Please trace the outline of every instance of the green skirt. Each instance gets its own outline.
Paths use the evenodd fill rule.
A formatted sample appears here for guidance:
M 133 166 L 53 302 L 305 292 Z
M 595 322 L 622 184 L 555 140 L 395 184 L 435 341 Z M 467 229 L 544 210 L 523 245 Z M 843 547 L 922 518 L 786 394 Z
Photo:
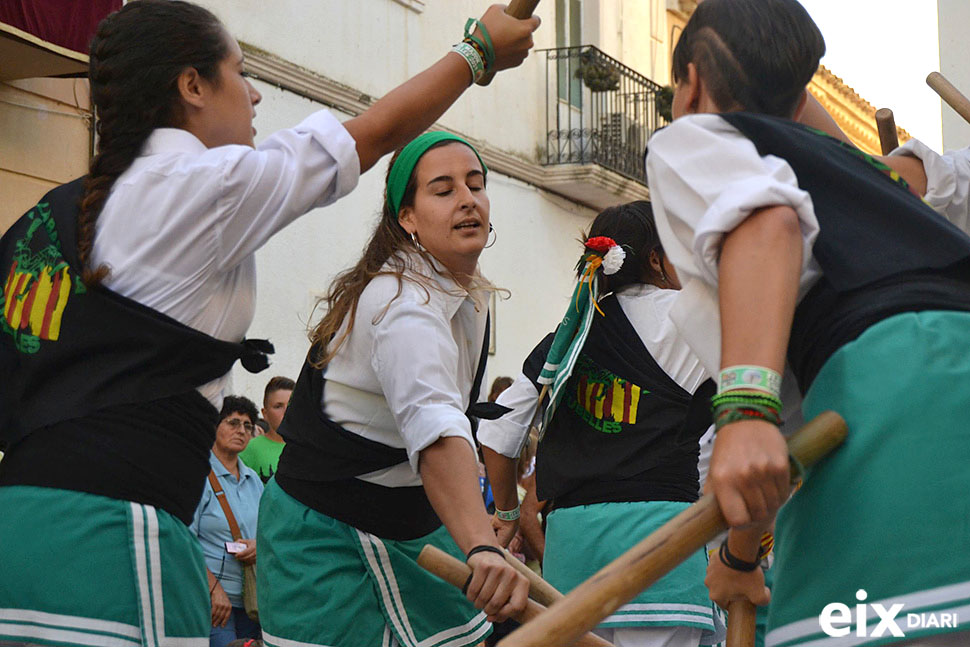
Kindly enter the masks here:
M 828 603 L 844 603 L 855 614 L 858 592 L 864 589 L 869 619 L 865 636 L 858 636 L 854 619 L 848 637 L 853 645 L 879 645 L 901 640 L 884 631 L 873 637 L 879 620 L 871 605 L 904 605 L 895 618 L 907 638 L 967 629 L 970 622 L 970 335 L 970 313 L 931 311 L 900 314 L 878 323 L 828 358 L 802 404 L 806 420 L 830 408 L 846 419 L 850 435 L 844 445 L 809 471 L 803 486 L 779 513 L 776 530 L 778 544 L 767 639 L 768 647 L 789 647 L 827 638 L 818 616 Z M 907 627 L 907 614 L 957 613 L 956 627 Z
M 176 517 L 150 506 L 73 491 L 29 486 L 0 486 L 0 641 L 62 646 L 135 647 L 207 647 L 212 623 L 203 556 L 197 539 Z
M 687 502 L 613 502 L 556 509 L 548 517 L 543 572 L 545 579 L 564 593 L 569 592 L 687 507 Z M 713 604 L 710 600 L 704 582 L 707 565 L 705 550 L 699 550 L 675 569 L 601 622 L 599 628 L 682 626 L 698 628 L 704 630 L 703 645 L 718 641 Z
M 260 617 L 264 641 L 270 647 L 387 647 L 393 637 L 401 647 L 462 647 L 478 644 L 491 630 L 484 613 L 477 611 L 458 589 L 422 569 L 415 560 L 425 544 L 431 544 L 460 559 L 465 558 L 444 527 L 416 540 L 400 541 L 382 539 L 312 510 L 284 492 L 273 479 L 268 483 L 261 499 L 257 537 L 259 552 L 258 587 Z

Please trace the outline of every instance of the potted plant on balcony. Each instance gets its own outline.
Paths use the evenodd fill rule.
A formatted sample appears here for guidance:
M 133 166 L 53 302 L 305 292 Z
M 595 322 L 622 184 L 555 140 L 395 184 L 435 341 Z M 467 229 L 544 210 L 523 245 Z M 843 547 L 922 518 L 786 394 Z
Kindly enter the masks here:
M 588 50 L 579 54 L 579 64 L 575 73 L 576 77 L 582 79 L 583 83 L 593 92 L 602 92 L 618 90 L 620 82 L 620 72 L 612 63 L 597 56 L 593 50 Z

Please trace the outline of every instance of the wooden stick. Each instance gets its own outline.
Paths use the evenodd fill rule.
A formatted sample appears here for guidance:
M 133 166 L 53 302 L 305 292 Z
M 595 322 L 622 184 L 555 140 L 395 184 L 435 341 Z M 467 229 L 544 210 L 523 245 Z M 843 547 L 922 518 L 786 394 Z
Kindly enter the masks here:
M 887 155 L 893 150 L 899 147 L 898 135 L 893 113 L 891 109 L 885 108 L 875 111 L 875 119 L 881 147 L 882 154 Z
M 970 101 L 939 72 L 931 72 L 926 79 L 926 83 L 953 109 L 970 124 Z
M 548 612 L 512 633 L 499 643 L 499 647 L 538 647 L 550 644 L 569 644 L 578 636 L 592 628 L 701 548 L 728 527 L 713 494 L 707 494 L 699 500 L 590 578 L 558 602 L 553 604 Z M 806 424 L 787 441 L 790 453 L 801 465 L 810 466 L 841 443 L 847 434 L 844 420 L 836 413 L 827 410 Z
M 462 590 L 472 572 L 471 568 L 466 564 L 435 547 L 427 544 L 422 550 L 417 560 L 418 564 L 430 572 Z M 523 624 L 538 617 L 547 611 L 546 607 L 536 601 L 529 599 L 525 610 L 513 618 Z M 572 644 L 584 647 L 614 647 L 611 643 L 593 634 L 585 634 L 580 633 Z M 542 643 L 551 647 L 554 643 Z
M 726 647 L 754 647 L 755 643 L 756 617 L 756 606 L 749 601 L 740 599 L 730 602 L 728 608 L 728 618 Z
M 540 0 L 511 0 L 504 13 L 521 20 L 532 16 Z M 483 76 L 477 83 L 482 86 L 486 86 L 490 84 L 495 75 L 495 71 L 490 71 Z
M 534 571 L 527 566 L 507 550 L 504 550 L 506 561 L 529 580 L 530 586 L 529 597 L 547 607 L 565 596 Z

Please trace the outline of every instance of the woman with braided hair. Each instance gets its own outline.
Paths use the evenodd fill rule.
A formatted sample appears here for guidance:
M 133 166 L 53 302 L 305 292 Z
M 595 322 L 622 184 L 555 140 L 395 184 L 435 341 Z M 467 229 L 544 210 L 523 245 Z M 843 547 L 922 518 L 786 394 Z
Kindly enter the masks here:
M 0 445 L 6 453 L 0 474 L 0 641 L 115 645 L 205 644 L 210 630 L 204 561 L 187 528 L 207 474 L 216 412 L 236 358 L 252 371 L 264 366 L 267 343 L 242 342 L 254 312 L 255 251 L 279 230 L 306 212 L 339 199 L 355 187 L 360 172 L 431 125 L 483 71 L 516 67 L 526 55 L 539 19 L 515 20 L 493 5 L 478 25 L 491 33 L 491 51 L 474 37 L 343 125 L 325 110 L 308 116 L 299 126 L 275 133 L 254 149 L 252 120 L 261 96 L 244 76 L 241 48 L 210 11 L 175 0 L 134 0 L 101 22 L 90 48 L 90 78 L 100 143 L 88 176 L 52 190 L 0 239 L 0 265 L 4 282 L 0 304 Z
M 594 259 L 592 278 L 600 294 L 587 333 L 579 330 L 567 355 L 577 357 L 571 369 L 563 360 L 555 384 L 563 384 L 561 400 L 552 386 L 553 404 L 546 404 L 543 429 L 536 456 L 537 497 L 545 502 L 546 539 L 542 575 L 559 590 L 570 591 L 698 498 L 699 439 L 710 426 L 708 399 L 714 388 L 703 366 L 677 333 L 667 315 L 681 285 L 661 246 L 650 203 L 637 201 L 605 209 L 593 220 L 579 265 L 580 285 L 569 314 L 583 308 L 590 259 Z M 666 576 L 602 622 L 595 631 L 619 647 L 693 647 L 714 642 L 720 627 L 704 586 L 705 554 L 700 550 Z M 526 359 L 521 375 L 496 401 L 513 410 L 499 419 L 482 421 L 478 434 L 496 498 L 496 525 L 501 526 L 518 516 L 518 501 L 507 477 L 528 438 L 528 431 L 536 411 L 544 368 L 557 361 L 550 350 L 569 328 L 566 320 L 555 335 L 549 334 Z

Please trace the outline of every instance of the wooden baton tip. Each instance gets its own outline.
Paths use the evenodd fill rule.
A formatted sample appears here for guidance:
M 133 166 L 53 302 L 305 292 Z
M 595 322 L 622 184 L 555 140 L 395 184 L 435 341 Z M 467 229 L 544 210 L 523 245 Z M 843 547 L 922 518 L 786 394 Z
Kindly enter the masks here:
M 506 13 L 511 16 L 518 19 L 524 19 L 532 16 L 540 0 L 512 0 L 509 4 L 506 10 Z
M 580 585 L 533 622 L 525 624 L 500 642 L 498 647 L 543 647 L 547 645 L 570 644 L 578 636 L 590 629 L 670 571 L 728 527 L 713 494 L 706 494 L 697 501 Z M 826 411 L 813 418 L 788 439 L 789 451 L 803 466 L 810 466 L 843 442 L 847 434 L 846 422 L 836 412 Z
M 505 11 L 506 14 L 521 20 L 532 16 L 540 0 L 511 0 Z M 494 71 L 484 74 L 484 76 L 476 83 L 481 86 L 486 86 L 490 84 L 495 75 Z
M 926 83 L 955 111 L 965 120 L 970 124 L 970 100 L 963 94 L 939 72 L 934 71 L 929 74 L 926 79 Z
M 726 647 L 754 647 L 755 643 L 756 621 L 756 615 L 757 611 L 755 605 L 747 600 L 734 600 L 728 605 L 727 632 Z
M 529 580 L 530 586 L 530 590 L 529 597 L 545 606 L 549 606 L 554 602 L 562 598 L 563 594 L 545 580 L 538 574 L 505 549 L 504 550 L 506 561 Z
M 887 155 L 899 146 L 898 135 L 892 110 L 885 108 L 875 111 L 875 118 L 882 154 Z
M 426 545 L 419 554 L 417 561 L 420 566 L 460 589 L 464 588 L 465 583 L 473 571 L 468 565 L 432 545 Z
M 464 588 L 465 583 L 472 572 L 471 568 L 463 562 L 432 545 L 426 545 L 419 554 L 417 562 L 421 567 L 460 589 Z M 530 598 L 525 610 L 514 616 L 515 620 L 524 624 L 539 617 L 547 611 L 546 607 Z M 574 644 L 579 647 L 614 647 L 611 643 L 593 634 L 586 634 L 578 638 Z M 556 590 L 546 583 L 549 589 Z M 532 588 L 530 579 L 530 593 Z

